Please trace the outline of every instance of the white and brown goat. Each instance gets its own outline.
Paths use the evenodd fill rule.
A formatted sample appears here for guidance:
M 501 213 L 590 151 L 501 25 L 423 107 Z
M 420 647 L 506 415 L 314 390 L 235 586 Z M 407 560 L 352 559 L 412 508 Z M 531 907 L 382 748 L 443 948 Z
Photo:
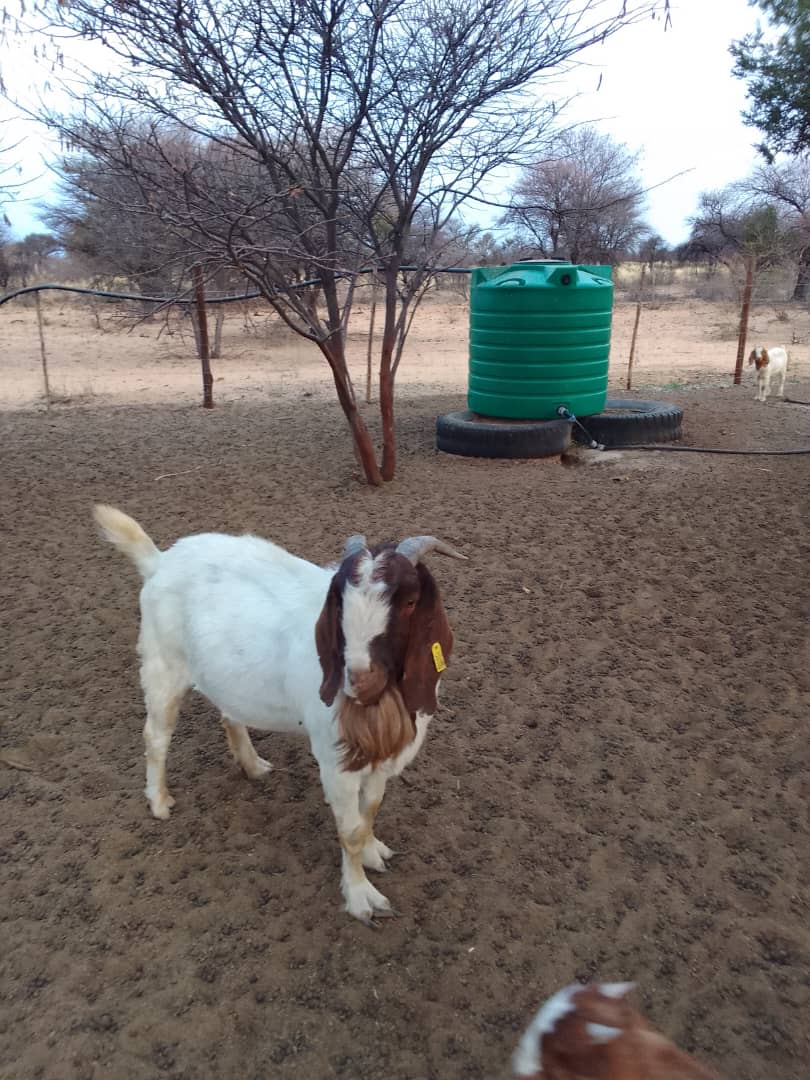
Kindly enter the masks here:
M 633 985 L 629 983 L 583 985 L 576 983 L 558 992 L 544 1004 L 522 1037 L 513 1057 L 513 1073 L 521 1080 L 721 1080 L 718 1074 L 675 1046 L 669 1039 L 651 1027 L 624 998 Z
M 389 777 L 398 774 L 416 756 L 436 708 L 439 679 L 451 655 L 453 638 L 436 583 L 422 560 L 431 550 L 461 559 L 466 557 L 433 537 L 420 536 L 369 548 L 361 535 L 349 538 L 338 569 L 316 566 L 259 537 L 206 534 L 185 537 L 161 552 L 136 521 L 112 507 L 96 506 L 93 514 L 105 537 L 134 561 L 144 580 L 140 598 L 141 622 L 138 646 L 145 703 L 146 793 L 154 817 L 167 819 L 174 801 L 166 788 L 166 757 L 183 695 L 194 686 L 220 709 L 230 750 L 249 778 L 256 779 L 272 768 L 254 749 L 247 728 L 308 734 L 326 799 L 334 813 L 342 852 L 341 886 L 347 912 L 366 923 L 391 913 L 390 903 L 367 879 L 364 867 L 381 871 L 393 852 L 374 835 L 374 823 Z
M 769 395 L 772 379 L 778 379 L 779 383 L 778 396 L 783 397 L 785 381 L 789 359 L 789 355 L 785 347 L 777 346 L 769 348 L 762 346 L 754 347 L 748 357 L 749 366 L 754 365 L 756 369 L 756 400 L 764 403 Z

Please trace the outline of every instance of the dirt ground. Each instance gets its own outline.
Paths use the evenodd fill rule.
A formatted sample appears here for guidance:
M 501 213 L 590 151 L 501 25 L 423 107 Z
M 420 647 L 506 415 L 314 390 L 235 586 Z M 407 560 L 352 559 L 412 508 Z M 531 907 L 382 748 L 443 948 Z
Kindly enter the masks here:
M 637 452 L 537 462 L 464 460 L 435 452 L 435 416 L 464 404 L 465 315 L 462 305 L 427 310 L 405 364 L 399 410 L 401 457 L 399 479 L 379 492 L 359 485 L 343 422 L 315 364 L 271 327 L 234 336 L 216 373 L 219 408 L 200 410 L 190 336 L 94 329 L 85 312 L 49 303 L 46 336 L 54 380 L 72 400 L 50 411 L 25 406 L 39 394 L 36 326 L 30 309 L 0 310 L 2 387 L 0 745 L 0 1076 L 5 1080 L 241 1080 L 337 1078 L 364 1080 L 505 1080 L 517 1036 L 543 998 L 574 978 L 635 979 L 635 1001 L 663 1031 L 735 1080 L 806 1080 L 810 1048 L 810 737 L 809 457 L 745 457 Z M 353 531 L 378 539 L 433 532 L 469 553 L 470 563 L 431 559 L 457 638 L 442 705 L 421 755 L 385 797 L 378 833 L 401 854 L 380 886 L 401 914 L 374 934 L 340 912 L 338 845 L 307 746 L 291 737 L 257 733 L 256 748 L 277 767 L 265 781 L 251 784 L 230 760 L 216 714 L 201 697 L 189 698 L 168 760 L 176 807 L 169 822 L 151 820 L 143 797 L 142 712 L 135 658 L 137 580 L 134 569 L 95 536 L 88 509 L 101 499 L 134 514 L 162 546 L 193 530 L 257 531 L 316 561 L 332 560 Z M 639 387 L 685 407 L 685 444 L 779 449 L 810 446 L 810 409 L 780 402 L 755 403 L 751 384 L 730 388 L 726 310 L 696 303 L 644 315 Z M 809 349 L 798 344 L 788 394 L 810 402 Z M 612 383 L 621 381 L 632 308 L 617 310 Z M 773 342 L 807 330 L 783 325 L 761 310 L 756 331 Z

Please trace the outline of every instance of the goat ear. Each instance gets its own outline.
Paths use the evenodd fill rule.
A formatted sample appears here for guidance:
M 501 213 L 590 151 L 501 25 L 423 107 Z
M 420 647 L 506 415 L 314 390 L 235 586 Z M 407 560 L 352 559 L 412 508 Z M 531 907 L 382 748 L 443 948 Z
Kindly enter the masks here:
M 409 637 L 405 654 L 403 676 L 400 689 L 407 709 L 412 715 L 420 712 L 432 716 L 437 708 L 436 688 L 442 671 L 449 661 L 453 645 L 453 637 L 437 586 L 430 572 L 422 563 L 415 566 L 420 582 L 421 593 L 416 607 L 410 618 Z
M 324 605 L 315 626 L 315 641 L 323 676 L 320 692 L 321 700 L 328 706 L 332 705 L 340 687 L 343 667 L 344 641 L 341 623 L 342 605 L 342 594 L 336 576 L 331 582 Z

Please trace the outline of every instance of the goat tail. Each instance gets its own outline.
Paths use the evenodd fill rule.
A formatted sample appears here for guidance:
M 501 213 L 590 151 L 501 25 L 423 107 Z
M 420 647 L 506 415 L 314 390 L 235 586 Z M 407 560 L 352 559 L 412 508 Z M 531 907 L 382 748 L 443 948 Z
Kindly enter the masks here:
M 100 530 L 103 537 L 131 559 L 144 579 L 150 578 L 157 568 L 160 552 L 152 540 L 135 520 L 112 506 L 100 504 L 93 507 L 93 517 Z

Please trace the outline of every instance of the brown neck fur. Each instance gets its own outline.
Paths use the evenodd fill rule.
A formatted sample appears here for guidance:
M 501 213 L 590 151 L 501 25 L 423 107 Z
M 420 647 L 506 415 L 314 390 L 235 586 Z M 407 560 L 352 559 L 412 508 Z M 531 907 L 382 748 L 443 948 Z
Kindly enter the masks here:
M 375 767 L 384 761 L 397 756 L 411 743 L 416 733 L 414 722 L 405 705 L 398 689 L 389 686 L 375 705 L 364 706 L 346 697 L 341 698 L 338 711 L 338 721 L 341 747 L 343 752 L 343 768 L 347 771 L 358 771 L 369 765 Z

